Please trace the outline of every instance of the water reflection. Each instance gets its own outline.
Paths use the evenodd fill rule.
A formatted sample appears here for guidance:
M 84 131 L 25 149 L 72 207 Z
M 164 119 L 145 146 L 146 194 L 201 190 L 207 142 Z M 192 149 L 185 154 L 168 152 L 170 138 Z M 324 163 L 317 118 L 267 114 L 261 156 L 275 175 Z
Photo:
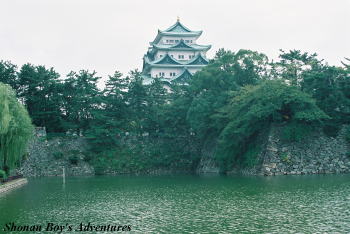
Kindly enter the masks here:
M 66 183 L 62 184 L 62 178 L 47 178 L 30 180 L 28 185 L 15 191 L 9 196 L 0 196 L 0 225 L 10 222 L 15 222 L 19 224 L 41 224 L 45 226 L 47 222 L 53 222 L 59 224 L 70 224 L 76 227 L 82 222 L 86 224 L 90 222 L 95 225 L 131 225 L 132 232 L 139 233 L 280 233 L 323 233 L 336 232 L 345 233 L 350 231 L 350 179 L 350 175 L 335 175 L 319 176 L 244 177 L 234 176 L 230 177 L 176 176 L 163 176 L 159 177 L 143 176 L 95 177 L 86 178 L 66 178 Z

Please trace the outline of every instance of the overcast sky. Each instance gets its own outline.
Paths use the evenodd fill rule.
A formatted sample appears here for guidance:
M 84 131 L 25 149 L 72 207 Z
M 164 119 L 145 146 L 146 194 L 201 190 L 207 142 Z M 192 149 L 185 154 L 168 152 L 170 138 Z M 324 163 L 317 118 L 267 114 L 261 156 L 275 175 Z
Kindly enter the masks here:
M 125 74 L 132 69 L 142 69 L 142 58 L 148 47 L 148 42 L 154 39 L 158 29 L 164 30 L 176 22 L 177 15 L 183 24 L 193 30 L 204 30 L 198 42 L 202 44 L 211 44 L 212 48 L 208 53 L 209 58 L 213 56 L 216 50 L 223 48 L 235 51 L 241 48 L 254 50 L 265 53 L 271 58 L 276 58 L 280 49 L 298 49 L 309 52 L 315 52 L 331 64 L 340 66 L 340 61 L 346 57 L 350 57 L 350 0 L 215 0 L 70 0 L 0 0 L 0 60 L 9 60 L 18 65 L 29 62 L 33 64 L 53 67 L 63 76 L 72 70 L 77 71 L 81 69 L 96 70 L 100 76 L 106 76 L 118 70 Z

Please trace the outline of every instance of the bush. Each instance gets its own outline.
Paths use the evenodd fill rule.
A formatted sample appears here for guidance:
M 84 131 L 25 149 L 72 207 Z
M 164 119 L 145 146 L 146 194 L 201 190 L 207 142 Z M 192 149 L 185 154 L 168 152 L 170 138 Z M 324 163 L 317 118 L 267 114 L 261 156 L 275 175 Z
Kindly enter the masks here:
M 105 174 L 105 170 L 107 169 L 108 165 L 108 163 L 106 159 L 101 157 L 94 161 L 93 166 L 95 171 L 95 175 L 101 175 Z
M 94 153 L 90 152 L 86 152 L 85 154 L 84 152 L 84 158 L 82 159 L 86 162 L 91 162 L 94 158 Z
M 349 144 L 350 142 L 350 127 L 349 125 L 346 129 L 345 138 Z
M 251 168 L 258 164 L 258 156 L 260 152 L 260 151 L 259 147 L 255 146 L 251 147 L 253 148 L 248 149 L 245 153 L 243 157 L 243 161 L 242 166 L 246 168 Z
M 337 136 L 341 126 L 341 125 L 342 124 L 337 121 L 328 121 L 324 124 L 323 128 L 323 132 L 329 137 L 335 137 Z
M 62 159 L 64 155 L 63 154 L 62 152 L 54 152 L 53 155 L 56 160 Z
M 287 152 L 284 152 L 280 154 L 280 159 L 281 157 L 282 162 L 287 163 L 291 163 L 290 157 Z
M 6 179 L 7 178 L 6 173 L 5 171 L 1 170 L 0 171 L 0 179 Z
M 77 155 L 71 155 L 71 157 L 70 155 L 68 159 L 71 164 L 76 165 L 78 164 L 79 158 Z
M 74 150 L 70 150 L 69 153 L 73 155 L 77 155 L 81 152 L 78 150 L 72 149 Z
M 293 122 L 292 122 L 283 128 L 282 136 L 282 140 L 289 142 L 299 142 L 303 140 L 304 138 L 308 136 L 312 129 L 313 128 L 309 125 Z

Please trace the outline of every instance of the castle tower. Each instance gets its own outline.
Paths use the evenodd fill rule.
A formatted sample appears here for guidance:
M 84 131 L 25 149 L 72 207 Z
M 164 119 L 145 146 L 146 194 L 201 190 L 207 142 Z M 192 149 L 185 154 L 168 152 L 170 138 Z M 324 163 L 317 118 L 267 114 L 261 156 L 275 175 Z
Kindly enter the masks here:
M 155 39 L 151 42 L 147 52 L 144 56 L 143 61 L 143 69 L 142 73 L 144 78 L 144 83 L 147 84 L 151 83 L 153 79 L 158 78 L 169 83 L 176 82 L 184 83 L 193 76 L 193 74 L 208 64 L 208 61 L 206 57 L 206 53 L 211 47 L 211 45 L 198 45 L 196 42 L 201 35 L 203 31 L 193 31 L 184 26 L 178 18 L 176 23 L 164 31 L 158 30 L 158 33 Z

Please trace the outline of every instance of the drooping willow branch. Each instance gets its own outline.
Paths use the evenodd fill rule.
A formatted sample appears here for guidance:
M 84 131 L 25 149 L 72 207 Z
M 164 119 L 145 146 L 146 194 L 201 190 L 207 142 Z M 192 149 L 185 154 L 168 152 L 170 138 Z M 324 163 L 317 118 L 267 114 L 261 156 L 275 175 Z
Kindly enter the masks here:
M 31 124 L 31 120 L 26 110 L 23 105 L 19 103 L 15 95 L 15 92 L 7 85 L 0 83 L 0 169 L 3 169 L 4 167 L 13 168 L 15 165 L 21 158 L 24 154 L 26 149 L 26 145 L 28 141 L 33 134 L 33 125 Z

